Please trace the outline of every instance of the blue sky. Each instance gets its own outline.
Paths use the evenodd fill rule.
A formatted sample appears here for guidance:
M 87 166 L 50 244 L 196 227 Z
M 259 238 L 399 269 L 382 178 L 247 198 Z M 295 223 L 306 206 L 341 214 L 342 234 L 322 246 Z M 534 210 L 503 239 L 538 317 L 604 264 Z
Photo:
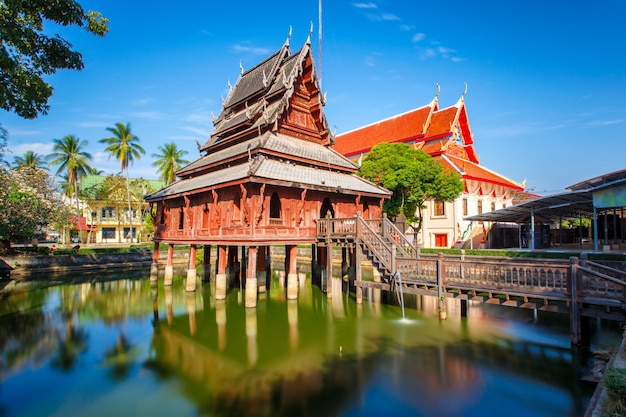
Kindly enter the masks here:
M 602 0 L 595 2 L 533 1 L 325 1 L 323 7 L 323 36 L 321 64 L 322 88 L 327 93 L 326 118 L 337 134 L 428 104 L 436 93 L 436 84 L 441 85 L 440 107 L 454 105 L 468 83 L 466 103 L 477 152 L 486 167 L 520 182 L 526 179 L 529 188 L 540 194 L 552 194 L 584 179 L 626 168 L 626 36 L 624 32 L 626 1 Z M 167 1 L 80 1 L 84 8 L 98 10 L 110 20 L 107 37 L 96 38 L 77 28 L 47 28 L 64 36 L 84 56 L 84 71 L 60 71 L 48 79 L 55 88 L 49 114 L 30 121 L 0 110 L 0 123 L 10 132 L 8 161 L 30 149 L 40 154 L 50 153 L 52 139 L 72 134 L 88 141 L 94 166 L 108 173 L 119 173 L 119 163 L 108 158 L 98 140 L 109 135 L 106 129 L 118 122 L 129 122 L 147 153 L 132 166 L 132 177 L 157 178 L 151 155 L 159 146 L 172 141 L 189 152 L 186 159 L 193 160 L 199 156 L 194 140 L 205 142 L 212 130 L 212 114 L 219 114 L 221 101 L 240 74 L 240 64 L 248 69 L 280 48 L 292 27 L 291 47 L 295 53 L 304 43 L 313 22 L 312 42 L 318 69 L 318 0 L 257 2 Z

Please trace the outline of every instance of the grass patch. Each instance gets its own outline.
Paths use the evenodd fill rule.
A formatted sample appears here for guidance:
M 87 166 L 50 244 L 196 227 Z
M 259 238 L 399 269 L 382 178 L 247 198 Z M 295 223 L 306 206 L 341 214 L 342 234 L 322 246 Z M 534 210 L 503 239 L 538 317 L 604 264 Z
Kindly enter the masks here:
M 611 367 L 605 371 L 604 380 L 604 384 L 608 394 L 610 402 L 609 409 L 609 415 L 614 416 L 626 416 L 626 369 L 623 369 Z

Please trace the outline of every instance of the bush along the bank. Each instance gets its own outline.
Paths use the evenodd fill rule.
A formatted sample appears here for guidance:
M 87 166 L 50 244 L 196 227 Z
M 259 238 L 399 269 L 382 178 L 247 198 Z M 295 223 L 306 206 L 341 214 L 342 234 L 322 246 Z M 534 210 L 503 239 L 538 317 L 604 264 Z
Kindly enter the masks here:
M 611 367 L 605 371 L 604 382 L 608 395 L 611 401 L 612 416 L 626 416 L 626 369 Z

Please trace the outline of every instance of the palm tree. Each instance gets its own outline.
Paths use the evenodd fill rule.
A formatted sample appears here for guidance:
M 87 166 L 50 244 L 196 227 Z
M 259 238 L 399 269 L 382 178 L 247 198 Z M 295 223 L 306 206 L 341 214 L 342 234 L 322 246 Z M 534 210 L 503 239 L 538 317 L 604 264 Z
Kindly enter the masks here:
M 82 238 L 82 227 L 79 202 L 78 183 L 81 177 L 87 173 L 90 168 L 88 161 L 92 159 L 92 155 L 84 150 L 87 145 L 87 141 L 84 141 L 73 135 L 67 135 L 60 139 L 53 139 L 53 152 L 46 157 L 51 165 L 60 165 L 55 175 L 58 175 L 65 171 L 67 178 L 68 188 L 73 188 L 73 192 L 76 199 L 77 216 L 77 220 L 79 228 L 79 238 Z
M 128 167 L 135 159 L 139 159 L 141 154 L 145 154 L 145 150 L 139 145 L 139 138 L 132 133 L 130 123 L 124 124 L 117 122 L 114 127 L 106 128 L 114 135 L 111 137 L 100 139 L 100 142 L 108 145 L 105 149 L 120 162 L 121 168 L 126 174 L 127 194 L 128 202 L 130 243 L 134 242 L 133 241 L 132 212 L 129 173 Z
M 15 170 L 24 167 L 34 168 L 38 168 L 46 170 L 48 169 L 45 165 L 44 157 L 28 149 L 23 156 L 15 156 L 12 169 Z
M 175 172 L 183 165 L 190 162 L 182 157 L 188 153 L 186 150 L 179 150 L 176 144 L 172 142 L 163 145 L 158 148 L 160 152 L 152 154 L 152 158 L 159 158 L 151 164 L 153 165 L 151 166 L 158 167 L 157 172 L 160 172 L 160 178 L 168 184 L 173 182 L 175 179 Z

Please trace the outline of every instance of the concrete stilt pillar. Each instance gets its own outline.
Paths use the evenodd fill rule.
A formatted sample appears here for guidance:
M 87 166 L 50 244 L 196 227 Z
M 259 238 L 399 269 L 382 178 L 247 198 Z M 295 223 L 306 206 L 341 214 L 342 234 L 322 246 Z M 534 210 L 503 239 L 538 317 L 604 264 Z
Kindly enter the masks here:
M 226 246 L 218 246 L 218 255 L 217 270 L 215 288 L 215 292 L 216 300 L 222 300 L 226 298 L 227 283 L 226 266 Z
M 164 285 L 166 286 L 170 286 L 172 285 L 173 277 L 173 261 L 174 245 L 169 243 L 168 248 L 167 262 L 166 264 L 164 276 Z
M 298 286 L 297 263 L 297 245 L 286 245 L 286 251 L 289 255 L 289 259 L 287 277 L 287 299 L 297 299 L 298 295 Z
M 155 242 L 154 244 L 153 257 L 150 270 L 150 282 L 155 284 L 158 280 L 158 266 L 159 246 L 159 242 Z
M 250 246 L 248 249 L 248 259 L 246 271 L 245 296 L 245 307 L 249 308 L 256 307 L 257 303 L 257 257 L 257 246 Z
M 186 281 L 186 292 L 192 292 L 196 290 L 196 280 L 197 274 L 195 262 L 196 262 L 197 249 L 195 244 L 190 245 L 189 260 Z

